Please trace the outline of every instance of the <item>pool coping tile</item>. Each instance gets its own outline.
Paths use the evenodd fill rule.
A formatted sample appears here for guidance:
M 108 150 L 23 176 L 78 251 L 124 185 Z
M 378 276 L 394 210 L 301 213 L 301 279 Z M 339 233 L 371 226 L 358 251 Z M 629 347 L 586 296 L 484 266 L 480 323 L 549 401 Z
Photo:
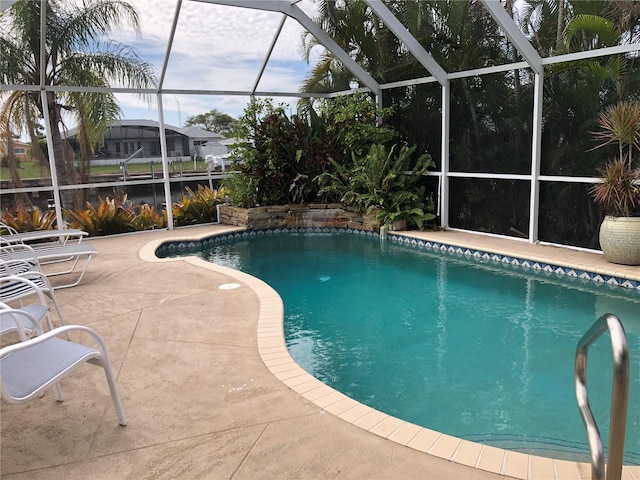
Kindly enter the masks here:
M 354 400 L 349 397 L 345 396 L 344 398 L 324 408 L 325 411 L 334 415 L 338 416 L 343 413 L 359 404 L 360 403 Z
M 307 380 L 305 382 L 297 383 L 294 387 L 289 387 L 295 391 L 306 398 L 306 393 L 316 389 L 322 386 L 327 386 L 321 382 L 308 374 L 303 376 L 305 376 Z
M 342 393 L 335 390 L 330 393 L 319 398 L 313 401 L 316 405 L 323 409 L 325 409 L 335 403 L 349 397 L 347 397 Z
M 374 409 L 358 402 L 356 405 L 338 415 L 338 417 L 348 422 L 349 423 L 353 423 Z
M 529 464 L 530 456 L 523 453 L 512 451 L 507 451 L 505 456 L 502 474 L 510 477 L 519 478 L 528 478 L 529 474 Z
M 463 439 L 460 443 L 451 461 L 469 466 L 474 467 L 477 463 L 481 453 L 482 449 L 482 444 L 468 441 Z M 525 476 L 520 478 L 526 478 Z
M 405 422 L 398 418 L 392 416 L 388 416 L 372 428 L 369 430 L 373 433 L 382 437 L 387 438 L 402 426 Z
M 555 469 L 555 478 L 558 480 L 582 480 L 583 478 L 582 472 L 580 466 L 577 462 L 567 461 L 554 459 L 553 462 Z
M 640 480 L 640 466 L 631 466 L 625 465 L 623 468 L 623 479 L 628 480 Z
M 308 374 L 307 373 L 292 377 L 281 381 L 291 389 L 297 391 L 295 392 L 300 393 L 295 387 L 305 384 L 310 382 Z
M 295 363 L 290 357 L 283 356 L 279 356 L 274 358 L 269 358 L 265 359 L 263 356 L 263 363 L 272 371 L 272 367 L 276 367 L 281 366 L 286 364 Z
M 377 410 L 371 409 L 371 411 L 366 414 L 355 421 L 352 424 L 361 428 L 369 431 L 371 430 L 388 417 L 388 415 L 384 413 Z
M 315 403 L 319 399 L 336 391 L 328 386 L 324 384 L 321 386 L 317 387 L 311 390 L 305 391 L 303 396 L 307 399 Z
M 395 442 L 402 445 L 408 445 L 416 436 L 421 431 L 423 427 L 407 422 L 404 422 L 400 427 L 386 438 Z
M 433 446 L 442 434 L 436 431 L 429 429 L 425 428 L 421 428 L 415 437 L 406 445 L 417 450 L 427 453 Z
M 443 459 L 450 460 L 458 449 L 458 447 L 462 441 L 462 439 L 443 434 L 442 434 L 432 448 L 427 452 L 431 455 L 433 455 Z
M 548 478 L 552 479 L 555 478 L 554 460 L 550 458 L 531 456 L 530 461 L 530 474 L 532 478 Z
M 483 445 L 482 451 L 477 463 L 476 467 L 483 470 L 492 472 L 501 475 L 506 454 L 507 451 L 488 445 Z M 541 478 L 553 478 L 553 474 L 552 476 L 540 477 Z

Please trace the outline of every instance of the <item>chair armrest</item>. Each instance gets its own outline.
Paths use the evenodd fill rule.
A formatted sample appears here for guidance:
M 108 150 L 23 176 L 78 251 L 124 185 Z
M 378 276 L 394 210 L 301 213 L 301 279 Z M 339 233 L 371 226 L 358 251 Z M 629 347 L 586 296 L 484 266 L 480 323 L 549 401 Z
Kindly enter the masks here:
M 108 360 L 107 350 L 104 341 L 97 332 L 88 327 L 77 325 L 66 325 L 53 329 L 28 340 L 0 348 L 0 359 L 12 353 L 46 341 L 50 339 L 72 331 L 81 331 L 90 335 L 93 339 L 95 341 L 103 359 Z
M 6 315 L 13 316 L 17 315 L 22 317 L 28 320 L 31 324 L 32 330 L 36 331 L 38 335 L 43 335 L 44 331 L 41 324 L 32 314 L 26 311 L 19 309 L 10 308 L 5 308 L 6 304 L 0 303 L 0 316 Z M 26 338 L 23 326 L 20 322 L 15 322 L 20 332 L 20 338 Z
M 34 248 L 29 245 L 22 243 L 9 243 L 5 241 L 3 241 L 3 243 L 1 247 L 2 251 L 11 252 L 13 251 L 28 250 L 34 253 L 35 254 Z

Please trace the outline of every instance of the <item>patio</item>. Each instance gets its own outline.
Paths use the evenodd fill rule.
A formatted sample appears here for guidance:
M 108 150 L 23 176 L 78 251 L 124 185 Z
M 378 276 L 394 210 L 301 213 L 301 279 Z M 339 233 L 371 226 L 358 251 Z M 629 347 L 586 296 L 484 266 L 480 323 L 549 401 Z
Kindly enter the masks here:
M 98 252 L 80 286 L 57 291 L 67 324 L 85 324 L 100 332 L 109 347 L 129 426 L 119 427 L 101 368 L 87 367 L 62 382 L 65 401 L 57 404 L 51 392 L 24 405 L 1 404 L 1 476 L 8 480 L 62 478 L 124 479 L 195 478 L 218 479 L 384 479 L 388 478 L 473 479 L 508 478 L 515 467 L 504 455 L 499 475 L 421 452 L 367 431 L 326 411 L 279 380 L 262 361 L 268 348 L 263 336 L 265 315 L 281 316 L 281 303 L 270 288 L 246 275 L 193 259 L 146 260 L 161 240 L 204 236 L 231 229 L 219 224 L 169 231 L 160 231 L 91 239 Z M 462 241 L 489 249 L 488 243 L 508 254 L 513 250 L 584 265 L 640 279 L 639 267 L 616 267 L 598 255 L 455 232 L 414 233 L 420 237 L 435 236 L 444 242 Z M 531 478 L 590 478 L 589 468 L 575 463 L 569 477 L 562 473 L 566 463 L 532 458 L 519 470 Z M 640 467 L 624 468 L 628 478 L 640 478 Z M 220 290 L 221 284 L 240 283 L 239 289 Z M 483 457 L 477 455 L 473 464 L 482 468 Z

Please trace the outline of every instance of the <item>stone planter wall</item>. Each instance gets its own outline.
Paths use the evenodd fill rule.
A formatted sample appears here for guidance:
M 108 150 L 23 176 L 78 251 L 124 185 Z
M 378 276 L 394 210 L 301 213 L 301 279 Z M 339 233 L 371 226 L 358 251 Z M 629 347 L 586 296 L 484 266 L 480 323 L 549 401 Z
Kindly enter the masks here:
M 279 228 L 346 228 L 379 232 L 380 224 L 375 218 L 375 214 L 360 214 L 346 209 L 340 204 L 312 204 L 296 205 L 286 205 L 259 207 L 247 209 L 223 204 L 220 208 L 220 223 L 230 225 L 238 226 L 253 230 Z

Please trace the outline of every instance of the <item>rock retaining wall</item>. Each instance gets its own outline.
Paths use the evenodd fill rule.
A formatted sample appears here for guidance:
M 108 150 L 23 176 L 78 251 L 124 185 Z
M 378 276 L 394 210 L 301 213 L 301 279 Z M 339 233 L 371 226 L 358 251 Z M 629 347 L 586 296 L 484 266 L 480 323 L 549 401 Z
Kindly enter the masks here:
M 345 208 L 340 204 L 311 204 L 299 205 L 285 205 L 258 207 L 248 209 L 227 205 L 220 205 L 220 223 L 224 224 L 244 227 L 252 230 L 278 228 L 326 228 L 347 228 L 378 232 L 380 228 L 380 222 L 375 219 L 375 213 L 365 214 L 356 213 Z

